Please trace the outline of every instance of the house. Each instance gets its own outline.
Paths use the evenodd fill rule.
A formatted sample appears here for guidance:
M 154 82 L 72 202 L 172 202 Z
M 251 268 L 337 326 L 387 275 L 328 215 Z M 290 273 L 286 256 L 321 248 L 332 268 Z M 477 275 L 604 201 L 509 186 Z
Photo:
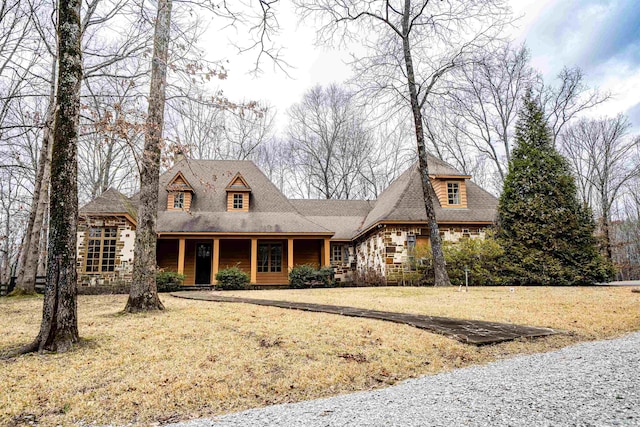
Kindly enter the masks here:
M 185 160 L 179 162 L 160 176 L 157 230 L 158 236 L 157 262 L 160 268 L 185 274 L 184 285 L 213 284 L 217 270 L 235 265 L 248 273 L 253 284 L 260 285 L 288 284 L 288 272 L 294 265 L 309 264 L 334 267 L 338 280 L 349 281 L 354 271 L 372 271 L 392 282 L 397 281 L 415 247 L 428 243 L 428 232 L 419 171 L 416 164 L 402 174 L 375 200 L 292 200 L 284 196 L 252 161 Z M 78 277 L 81 285 L 124 283 L 131 280 L 136 221 L 136 202 L 111 189 L 80 209 L 78 236 Z M 436 216 L 443 239 L 454 241 L 464 237 L 483 237 L 486 228 L 492 225 L 496 213 L 497 199 L 446 163 L 431 156 L 429 160 L 432 184 L 438 199 Z

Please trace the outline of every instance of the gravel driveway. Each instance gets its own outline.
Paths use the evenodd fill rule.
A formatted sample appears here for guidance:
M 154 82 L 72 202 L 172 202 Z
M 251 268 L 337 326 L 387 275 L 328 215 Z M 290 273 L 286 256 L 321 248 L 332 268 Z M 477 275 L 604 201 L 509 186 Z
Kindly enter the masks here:
M 405 381 L 396 386 L 384 389 L 304 402 L 267 407 L 224 416 L 211 420 L 197 420 L 171 425 L 175 427 L 234 426 L 494 426 L 640 426 L 640 332 L 619 339 L 581 344 L 548 353 L 517 357 L 483 366 L 460 369 L 452 372 Z

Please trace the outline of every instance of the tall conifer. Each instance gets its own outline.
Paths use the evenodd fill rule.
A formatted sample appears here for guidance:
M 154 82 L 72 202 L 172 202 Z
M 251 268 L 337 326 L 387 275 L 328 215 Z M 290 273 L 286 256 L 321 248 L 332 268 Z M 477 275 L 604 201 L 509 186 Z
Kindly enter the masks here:
M 525 96 L 524 103 L 516 125 L 516 142 L 498 208 L 499 218 L 498 236 L 504 247 L 507 260 L 506 268 L 509 273 L 509 281 L 513 284 L 538 285 L 584 285 L 608 279 L 612 272 L 611 266 L 599 253 L 594 235 L 594 222 L 590 209 L 579 202 L 576 185 L 567 161 L 555 148 L 541 109 L 528 92 Z

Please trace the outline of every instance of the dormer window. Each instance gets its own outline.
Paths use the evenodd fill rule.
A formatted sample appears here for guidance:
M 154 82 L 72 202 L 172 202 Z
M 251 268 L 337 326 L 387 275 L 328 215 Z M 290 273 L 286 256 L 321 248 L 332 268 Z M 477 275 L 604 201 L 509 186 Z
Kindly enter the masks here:
M 194 191 L 192 187 L 181 172 L 178 172 L 166 187 L 168 193 L 167 206 L 167 210 L 186 211 L 190 211 L 193 194 Z
M 244 199 L 243 194 L 234 193 L 233 196 L 233 209 L 243 209 L 243 201 Z
M 460 205 L 460 184 L 456 182 L 447 182 L 447 194 L 448 204 L 451 205 Z
M 246 181 L 239 172 L 238 172 L 226 187 L 227 197 L 227 211 L 249 212 L 249 204 L 251 189 Z
M 184 203 L 185 195 L 183 192 L 179 192 L 174 194 L 174 201 L 173 205 L 174 209 L 184 209 Z

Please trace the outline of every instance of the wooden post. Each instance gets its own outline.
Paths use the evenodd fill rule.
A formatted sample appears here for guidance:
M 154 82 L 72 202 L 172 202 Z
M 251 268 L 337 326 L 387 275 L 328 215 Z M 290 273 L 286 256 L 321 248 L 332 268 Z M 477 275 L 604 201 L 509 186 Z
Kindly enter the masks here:
M 323 266 L 330 266 L 331 264 L 330 249 L 330 238 L 328 237 L 324 239 L 323 256 Z
M 288 271 L 290 271 L 293 269 L 294 265 L 293 242 L 293 238 L 289 238 L 288 241 L 288 252 L 287 250 L 288 258 Z
M 214 238 L 213 241 L 213 256 L 212 260 L 211 283 L 213 284 L 217 284 L 216 278 L 215 277 L 218 272 L 219 268 L 219 247 L 220 239 L 218 238 Z
M 185 254 L 185 245 L 186 239 L 181 237 L 180 239 L 179 237 L 178 259 L 178 264 L 177 269 L 178 274 L 184 274 Z
M 257 261 L 258 263 L 257 256 L 258 256 L 257 251 L 257 239 L 252 237 L 251 242 L 251 266 L 250 283 L 252 284 L 256 284 L 257 282 Z

